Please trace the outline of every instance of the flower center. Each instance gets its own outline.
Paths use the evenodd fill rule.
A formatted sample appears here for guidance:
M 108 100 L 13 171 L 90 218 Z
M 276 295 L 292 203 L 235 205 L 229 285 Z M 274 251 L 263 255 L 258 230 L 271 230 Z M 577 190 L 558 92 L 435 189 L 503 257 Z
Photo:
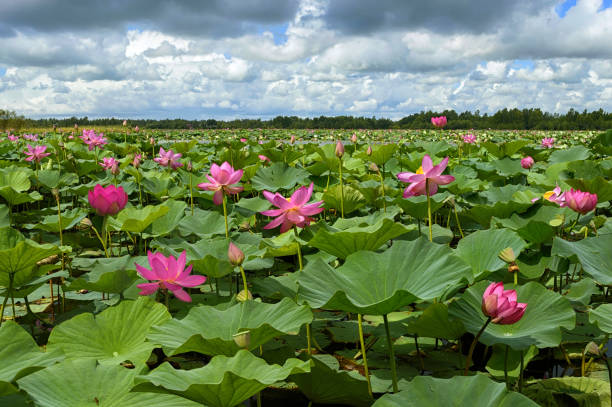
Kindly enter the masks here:
M 416 174 L 424 174 L 424 172 L 422 166 L 421 166 L 416 170 Z
M 549 200 L 551 196 L 553 196 L 555 194 L 554 191 L 548 191 L 543 194 L 544 199 L 545 199 Z

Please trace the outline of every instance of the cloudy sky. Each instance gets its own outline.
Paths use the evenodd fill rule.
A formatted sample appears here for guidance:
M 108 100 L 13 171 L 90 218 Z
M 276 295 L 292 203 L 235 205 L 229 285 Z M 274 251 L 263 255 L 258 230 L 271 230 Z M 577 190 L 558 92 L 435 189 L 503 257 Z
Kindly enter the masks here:
M 566 112 L 569 108 L 612 111 L 612 0 L 429 0 L 420 2 L 400 0 L 61 0 L 0 0 L 0 106 L 30 117 L 73 116 L 136 118 L 197 118 L 272 117 L 279 114 L 305 116 L 346 114 L 398 118 L 417 111 L 451 109 L 491 112 L 504 107 L 538 107 L 551 112 Z

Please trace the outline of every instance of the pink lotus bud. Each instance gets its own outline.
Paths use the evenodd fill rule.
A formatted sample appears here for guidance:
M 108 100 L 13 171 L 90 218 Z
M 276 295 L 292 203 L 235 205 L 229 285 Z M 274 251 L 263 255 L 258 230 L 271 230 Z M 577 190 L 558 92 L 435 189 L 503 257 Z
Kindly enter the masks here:
M 127 120 L 124 120 L 122 124 L 124 127 L 127 125 Z
M 344 146 L 341 140 L 338 140 L 336 144 L 335 153 L 335 155 L 339 158 L 341 158 L 344 154 L 345 151 Z
M 367 155 L 370 156 L 371 156 L 373 151 L 372 152 L 372 147 L 370 146 L 368 146 L 368 148 L 366 152 Z
M 534 164 L 535 163 L 534 159 L 530 156 L 528 156 L 521 159 L 521 164 L 522 168 L 526 169 L 530 169 Z
M 291 144 L 294 144 L 296 139 L 294 134 L 293 136 L 292 134 L 290 141 Z
M 235 266 L 241 266 L 245 258 L 245 256 L 242 250 L 232 242 L 229 243 L 228 253 L 228 257 L 231 264 Z
M 512 324 L 517 322 L 523 317 L 527 304 L 517 302 L 517 295 L 515 290 L 504 290 L 503 282 L 490 284 L 483 293 L 482 302 L 482 310 L 484 314 L 492 319 L 491 322 L 498 324 Z
M 585 214 L 596 208 L 598 198 L 596 194 L 592 194 L 588 192 L 584 192 L 579 190 L 570 189 L 564 193 L 565 204 L 573 210 L 581 214 Z
M 102 216 L 109 215 L 115 215 L 124 208 L 128 200 L 128 196 L 122 187 L 115 187 L 114 185 L 110 185 L 105 188 L 98 184 L 93 188 L 95 189 L 89 191 L 88 196 L 89 203 L 95 210 L 97 214 Z
M 135 132 L 139 132 L 139 126 L 135 126 L 134 129 Z
M 353 133 L 352 137 L 351 135 L 351 141 L 352 143 L 356 143 L 357 141 L 357 137 L 356 133 Z

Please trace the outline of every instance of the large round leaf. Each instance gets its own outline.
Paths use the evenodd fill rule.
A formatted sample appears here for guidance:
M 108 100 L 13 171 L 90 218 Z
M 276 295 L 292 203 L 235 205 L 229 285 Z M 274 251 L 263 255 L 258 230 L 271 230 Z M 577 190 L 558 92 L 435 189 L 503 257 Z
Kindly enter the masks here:
M 301 274 L 299 280 L 299 295 L 314 308 L 326 308 L 373 315 L 387 314 L 415 301 L 431 299 L 441 296 L 447 289 L 470 276 L 469 267 L 461 260 L 453 255 L 451 248 L 431 243 L 424 238 L 413 241 L 398 241 L 388 250 L 380 254 L 366 251 L 357 252 L 349 256 L 343 266 L 335 270 L 318 258 L 308 265 Z
M 117 364 L 128 360 L 137 365 L 144 363 L 148 358 L 152 350 L 156 345 L 150 342 L 145 342 L 145 338 L 151 327 L 170 319 L 170 315 L 164 306 L 147 297 L 141 297 L 134 301 L 124 301 L 115 307 L 109 308 L 95 316 L 89 313 L 80 314 L 62 323 L 53 330 L 49 338 L 49 349 L 60 348 L 66 355 L 67 359 L 93 359 L 106 364 Z
M 48 407 L 69 406 L 90 407 L 148 407 L 154 405 L 168 407 L 194 407 L 200 405 L 184 398 L 169 394 L 129 392 L 134 385 L 134 379 L 139 372 L 135 369 L 127 369 L 118 365 L 97 365 L 95 360 L 68 360 L 61 363 L 45 369 L 23 378 L 18 381 L 20 388 L 26 391 L 36 402 L 37 406 Z
M 521 239 L 518 234 L 508 229 L 489 229 L 477 231 L 460 240 L 457 247 L 456 254 L 472 267 L 472 272 L 476 280 L 485 276 L 489 273 L 498 270 L 506 265 L 497 255 L 505 248 L 511 247 L 517 257 L 526 245 L 526 242 Z
M 499 407 L 537 407 L 537 404 L 521 394 L 508 391 L 504 383 L 497 383 L 482 375 L 468 377 L 456 376 L 450 379 L 441 379 L 428 376 L 418 376 L 408 384 L 406 389 L 398 393 L 385 395 L 376 401 L 373 406 L 378 407 L 424 407 L 453 406 L 488 407 L 492 406 Z
M 576 242 L 571 242 L 558 238 L 554 238 L 551 254 L 569 258 L 576 255 L 585 272 L 589 274 L 598 282 L 605 285 L 612 285 L 612 245 L 612 235 L 607 234 L 594 237 L 590 237 Z
M 143 264 L 147 264 L 147 258 L 143 256 L 138 257 L 126 256 L 107 258 L 75 258 L 72 266 L 89 271 L 75 280 L 71 281 L 66 290 L 73 291 L 85 289 L 90 291 L 94 291 L 110 293 L 121 293 L 131 286 L 139 278 L 136 271 L 135 263 Z
M 524 391 L 524 393 L 542 406 L 610 406 L 610 385 L 606 381 L 588 377 L 561 377 L 543 380 L 539 380 L 529 384 Z
M 256 349 L 273 338 L 287 334 L 297 335 L 302 325 L 311 322 L 313 318 L 312 311 L 306 306 L 299 306 L 290 299 L 286 298 L 275 304 L 268 304 L 255 301 L 247 301 L 233 306 L 224 310 L 209 306 L 203 306 L 191 308 L 187 316 L 181 320 L 172 319 L 153 328 L 149 334 L 148 339 L 163 346 L 166 353 L 171 355 L 193 351 L 211 355 L 223 354 L 228 355 L 233 355 L 240 349 L 234 342 L 233 335 L 246 330 L 250 331 L 250 342 L 249 349 Z
M 292 374 L 306 373 L 310 371 L 310 362 L 292 358 L 286 359 L 284 366 L 274 365 L 269 365 L 262 359 L 245 350 L 241 350 L 234 357 L 218 356 L 214 357 L 205 367 L 188 370 L 175 370 L 168 362 L 164 363 L 147 375 L 138 378 L 150 382 L 154 385 L 164 387 L 167 391 L 212 407 L 233 407 L 274 383 L 283 380 Z M 137 391 L 160 391 L 161 389 L 145 384 L 137 386 Z
M 309 174 L 305 171 L 294 167 L 290 167 L 283 163 L 274 163 L 268 167 L 261 167 L 251 181 L 254 189 L 261 191 L 266 190 L 271 192 L 275 192 L 281 190 L 287 190 L 297 185 L 295 184 L 303 185 L 307 183 Z
M 108 217 L 108 225 L 111 230 L 132 232 L 137 233 L 141 233 L 151 224 L 157 219 L 165 215 L 169 212 L 169 207 L 162 204 L 155 206 L 148 205 L 143 208 L 137 208 L 133 207 L 124 209 L 115 216 L 117 217 Z
M 608 334 L 612 334 L 612 304 L 603 304 L 598 307 L 590 312 L 589 317 L 589 321 L 596 324 L 600 330 Z
M 567 299 L 535 282 L 530 282 L 522 286 L 518 286 L 516 290 L 519 302 L 528 304 L 523 317 L 517 323 L 504 325 L 490 323 L 481 336 L 480 341 L 486 345 L 505 344 L 517 350 L 525 349 L 534 344 L 539 348 L 558 346 L 561 341 L 561 328 L 573 329 L 575 325 L 575 313 L 570 303 Z M 457 301 L 452 302 L 449 308 L 450 315 L 461 320 L 469 332 L 476 334 L 487 320 L 481 309 L 482 295 L 489 282 L 482 281 L 469 288 Z

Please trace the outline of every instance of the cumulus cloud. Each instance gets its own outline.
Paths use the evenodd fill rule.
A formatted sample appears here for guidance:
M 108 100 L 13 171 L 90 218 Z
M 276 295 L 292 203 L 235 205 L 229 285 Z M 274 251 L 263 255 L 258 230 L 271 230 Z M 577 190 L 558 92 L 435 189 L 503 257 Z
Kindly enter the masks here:
M 138 117 L 231 118 L 288 114 L 305 116 L 347 114 L 384 116 L 394 118 L 425 109 L 443 109 L 492 111 L 506 107 L 538 107 L 550 111 L 564 112 L 569 109 L 612 109 L 612 8 L 602 8 L 602 0 L 578 0 L 574 6 L 559 14 L 560 0 L 521 0 L 492 2 L 483 0 L 409 2 L 398 0 L 303 0 L 285 1 L 241 0 L 200 2 L 195 0 L 110 2 L 54 0 L 31 0 L 16 2 L 0 2 L 0 105 L 30 116 L 71 115 Z

